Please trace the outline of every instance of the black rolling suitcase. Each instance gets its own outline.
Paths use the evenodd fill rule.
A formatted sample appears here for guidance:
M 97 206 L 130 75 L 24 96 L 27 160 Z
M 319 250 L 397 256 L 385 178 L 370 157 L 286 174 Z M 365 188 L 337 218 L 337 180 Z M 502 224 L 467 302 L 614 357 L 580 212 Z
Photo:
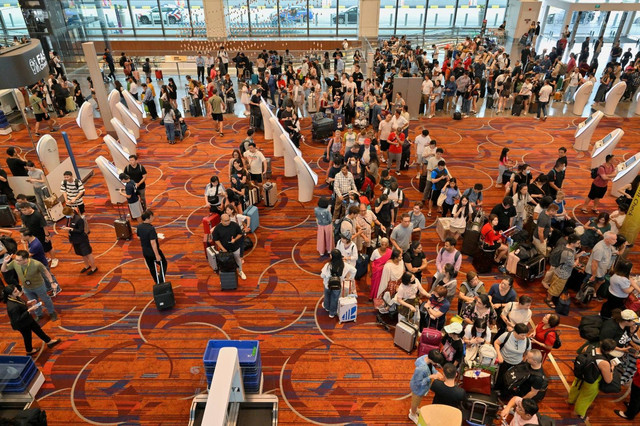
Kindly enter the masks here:
M 221 285 L 221 290 L 233 290 L 237 289 L 238 285 L 238 279 L 235 270 L 231 272 L 221 272 L 219 273 Z
M 468 227 L 463 235 L 463 240 L 461 250 L 460 250 L 462 254 L 473 256 L 479 248 L 480 232 L 469 228 Z
M 116 204 L 120 217 L 114 221 L 114 227 L 116 234 L 117 239 L 122 240 L 128 240 L 132 239 L 133 234 L 130 222 L 126 217 L 126 213 L 122 210 L 123 206 Z
M 546 258 L 541 255 L 537 255 L 525 261 L 520 261 L 517 265 L 516 276 L 526 281 L 532 281 L 543 276 L 545 273 Z
M 261 129 L 262 127 L 262 116 L 260 115 L 251 114 L 250 117 L 250 127 L 254 129 Z
M 334 131 L 334 120 L 327 118 L 321 118 L 321 119 L 313 121 L 312 126 L 312 140 L 320 140 L 328 138 L 332 136 Z
M 161 262 L 155 262 L 154 266 L 156 274 L 156 281 L 159 282 L 153 286 L 153 296 L 156 306 L 159 311 L 170 309 L 175 306 L 175 297 L 173 291 L 171 282 L 166 282 Z
M 467 392 L 467 398 L 463 404 L 463 418 L 475 425 L 493 425 L 498 415 L 501 405 L 499 400 L 496 394 L 487 395 L 479 393 Z
M 0 227 L 13 227 L 16 223 L 16 219 L 9 205 L 0 205 Z
M 524 99 L 522 96 L 518 95 L 515 98 L 512 108 L 512 116 L 520 116 L 523 110 L 524 104 Z
M 486 251 L 482 249 L 478 246 L 475 253 L 473 254 L 472 265 L 478 274 L 483 274 L 490 273 L 494 263 L 495 251 Z

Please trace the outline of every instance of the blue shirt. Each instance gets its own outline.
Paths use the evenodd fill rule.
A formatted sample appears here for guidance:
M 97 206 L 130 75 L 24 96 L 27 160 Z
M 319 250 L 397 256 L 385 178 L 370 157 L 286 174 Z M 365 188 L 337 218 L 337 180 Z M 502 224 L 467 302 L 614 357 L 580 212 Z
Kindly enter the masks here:
M 428 355 L 424 355 L 416 359 L 414 372 L 410 382 L 410 388 L 413 393 L 420 396 L 424 396 L 428 393 L 431 383 L 430 376 L 436 372 L 435 366 L 427 363 Z
M 324 208 L 316 207 L 314 210 L 315 216 L 317 220 L 319 226 L 325 226 L 331 224 L 332 220 L 332 215 L 330 211 L 326 208 Z
M 129 196 L 128 201 L 129 204 L 132 204 L 138 201 L 139 199 L 136 188 L 135 181 L 131 180 L 125 184 L 125 193 Z
M 449 81 L 445 83 L 445 96 L 453 96 L 455 93 L 457 89 L 457 86 L 455 82 Z
M 44 249 L 40 241 L 37 238 L 28 244 L 28 250 L 30 254 L 31 258 L 32 258 L 42 263 L 46 267 L 48 264 L 45 253 Z

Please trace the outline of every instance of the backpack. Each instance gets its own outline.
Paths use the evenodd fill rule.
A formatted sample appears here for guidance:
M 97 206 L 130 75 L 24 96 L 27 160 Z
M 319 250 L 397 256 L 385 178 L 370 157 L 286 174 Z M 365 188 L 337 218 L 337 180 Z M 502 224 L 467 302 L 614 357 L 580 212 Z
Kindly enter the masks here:
M 4 246 L 6 250 L 9 255 L 15 254 L 18 250 L 18 245 L 16 241 L 12 238 L 7 236 L 4 236 L 0 237 L 0 243 Z
M 605 359 L 605 357 L 601 355 L 597 355 L 595 346 L 590 345 L 574 359 L 574 374 L 576 379 L 591 384 L 595 383 L 601 375 L 600 369 L 598 368 L 597 361 L 600 359 Z
M 558 267 L 560 264 L 562 254 L 565 250 L 566 244 L 559 244 L 554 247 L 549 256 L 549 261 L 550 265 L 554 267 Z
M 562 343 L 560 339 L 560 335 L 558 331 L 554 330 L 553 331 L 554 332 L 556 337 L 552 346 L 553 349 L 559 349 L 562 345 Z M 546 341 L 547 335 L 552 332 L 552 330 L 550 330 L 546 332 L 544 336 L 544 341 Z
M 336 242 L 340 240 L 342 236 L 341 233 L 341 226 L 344 221 L 347 221 L 353 225 L 353 223 L 347 216 L 344 217 L 338 221 L 334 222 L 335 226 L 334 231 L 334 241 L 337 241 Z
M 590 171 L 590 175 L 592 179 L 595 179 L 598 175 L 598 171 L 599 167 L 595 167 L 597 168 L 592 168 Z
M 331 275 L 328 280 L 328 286 L 329 290 L 341 290 L 342 286 L 342 281 L 340 277 L 341 276 L 334 275 L 332 271 Z
M 588 304 L 596 295 L 596 289 L 588 282 L 583 284 L 578 292 L 575 297 L 580 303 L 584 304 Z
M 504 384 L 504 388 L 511 394 L 517 394 L 520 387 L 525 384 L 528 380 L 530 376 L 529 363 L 522 363 L 509 368 L 506 372 L 503 379 Z
M 90 229 L 88 220 L 87 220 L 85 215 L 81 215 L 81 218 L 83 222 L 84 226 L 84 231 L 86 235 L 90 234 Z
M 143 72 L 148 73 L 152 72 L 151 71 L 151 68 L 150 63 L 145 61 L 142 66 Z
M 242 155 L 243 154 L 248 150 L 248 144 L 252 142 L 252 140 L 251 138 L 247 138 L 243 140 L 239 146 L 239 149 Z
M 602 318 L 598 315 L 590 315 L 588 316 L 584 316 L 582 317 L 578 328 L 580 337 L 590 342 L 599 342 L 600 338 L 600 331 L 602 327 L 603 323 Z
M 461 255 L 460 251 L 458 250 L 456 250 L 456 252 L 454 256 L 454 264 L 453 262 L 454 267 Z M 442 256 L 445 250 L 445 248 L 441 248 L 439 253 L 441 257 Z M 469 288 L 467 283 L 467 288 L 470 292 L 471 290 L 471 288 Z M 464 283 L 466 284 L 466 280 Z M 455 275 L 454 277 L 451 278 L 455 278 Z M 456 274 L 457 276 L 457 273 Z
M 571 299 L 568 293 L 564 292 L 559 296 L 556 306 L 555 311 L 559 314 L 565 316 L 569 315 Z

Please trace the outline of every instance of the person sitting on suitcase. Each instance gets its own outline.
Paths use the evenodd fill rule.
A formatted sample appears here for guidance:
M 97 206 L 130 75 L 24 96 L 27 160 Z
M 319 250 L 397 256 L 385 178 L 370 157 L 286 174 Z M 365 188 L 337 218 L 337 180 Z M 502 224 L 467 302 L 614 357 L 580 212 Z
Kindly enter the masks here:
M 421 316 L 420 317 L 420 324 L 421 328 L 430 328 L 438 330 L 442 330 L 444 326 L 446 318 L 446 314 L 450 307 L 450 301 L 446 298 L 447 294 L 447 289 L 443 287 L 438 287 L 431 292 L 428 301 L 423 303 L 420 307 Z
M 415 369 L 410 382 L 411 394 L 411 406 L 408 418 L 418 424 L 418 409 L 422 399 L 429 391 L 431 384 L 435 379 L 443 380 L 444 376 L 436 370 L 436 367 L 444 365 L 446 361 L 441 352 L 436 349 L 432 349 L 429 353 L 418 358 L 415 362 Z
M 509 426 L 532 425 L 540 425 L 537 414 L 539 409 L 537 403 L 533 399 L 517 397 L 518 396 L 512 398 L 500 413 L 500 415 L 503 419 L 503 424 Z M 513 417 L 510 423 L 506 423 L 506 419 L 515 407 L 515 411 Z
M 398 320 L 399 322 L 403 320 L 412 321 L 417 324 L 419 321 L 419 312 L 417 307 L 419 303 L 418 293 L 428 298 L 430 295 L 422 286 L 417 278 L 411 272 L 405 272 L 401 279 L 401 284 L 398 289 L 396 295 L 396 301 L 398 305 Z
M 482 227 L 481 234 L 483 238 L 483 250 L 495 250 L 494 260 L 496 263 L 501 264 L 507 258 L 509 251 L 509 247 L 504 242 L 505 239 L 501 231 L 496 232 L 496 228 L 499 220 L 497 215 L 492 213 L 489 217 L 488 222 Z M 507 272 L 503 264 L 499 268 L 500 272 L 505 273 Z
M 240 243 L 244 236 L 242 229 L 237 223 L 233 222 L 228 214 L 225 213 L 220 216 L 220 223 L 213 229 L 212 236 L 213 241 L 221 252 L 228 252 L 233 254 L 238 268 L 238 274 L 242 280 L 246 280 L 246 276 L 242 269 L 242 260 L 240 252 Z

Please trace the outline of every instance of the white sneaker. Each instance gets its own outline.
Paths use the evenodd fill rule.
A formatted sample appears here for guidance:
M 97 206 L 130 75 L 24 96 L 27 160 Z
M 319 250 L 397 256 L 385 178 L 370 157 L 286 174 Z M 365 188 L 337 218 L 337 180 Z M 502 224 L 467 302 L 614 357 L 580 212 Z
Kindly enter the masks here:
M 411 410 L 408 415 L 409 419 L 415 423 L 416 425 L 418 424 L 419 416 L 417 414 L 411 413 Z
M 241 272 L 240 270 L 239 275 L 242 280 L 246 280 L 247 277 L 246 276 L 244 272 L 242 270 Z
M 59 262 L 57 258 L 55 258 L 51 260 L 51 268 L 53 268 L 57 267 Z

